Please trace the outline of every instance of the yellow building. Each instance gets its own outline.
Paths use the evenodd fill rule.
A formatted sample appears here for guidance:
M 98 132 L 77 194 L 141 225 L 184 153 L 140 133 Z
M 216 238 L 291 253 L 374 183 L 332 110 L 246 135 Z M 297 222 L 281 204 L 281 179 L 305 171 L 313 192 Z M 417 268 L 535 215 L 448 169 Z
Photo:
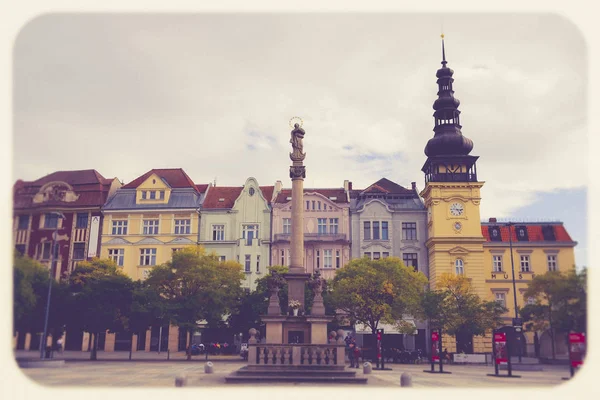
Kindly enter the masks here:
M 567 272 L 575 267 L 574 248 L 576 244 L 560 222 L 535 223 L 527 222 L 499 222 L 494 218 L 490 218 L 489 222 L 481 224 L 482 233 L 486 240 L 484 244 L 484 267 L 486 298 L 500 302 L 509 310 L 503 317 L 506 327 L 512 326 L 512 319 L 516 317 L 515 311 L 515 301 L 518 309 L 535 300 L 525 298 L 524 293 L 534 277 L 550 271 L 558 271 Z M 534 332 L 525 332 L 521 339 L 521 354 L 535 355 Z M 549 356 L 552 349 L 549 332 L 540 332 L 539 343 L 540 348 L 539 352 L 542 357 Z M 563 354 L 567 352 L 564 339 L 557 336 L 555 341 L 557 354 Z M 513 269 L 514 271 L 514 287 L 513 284 Z
M 454 97 L 453 82 L 453 70 L 446 66 L 444 43 L 442 39 L 442 68 L 437 70 L 438 98 L 433 104 L 435 124 L 433 138 L 429 140 L 425 148 L 427 159 L 423 167 L 426 185 L 421 194 L 428 212 L 428 239 L 426 243 L 429 259 L 429 279 L 431 288 L 435 289 L 441 275 L 447 273 L 464 275 L 469 279 L 476 294 L 484 300 L 495 300 L 505 305 L 509 310 L 504 317 L 506 324 L 505 330 L 512 332 L 512 318 L 515 317 L 510 252 L 511 243 L 506 224 L 498 224 L 494 218 L 484 225 L 480 221 L 481 192 L 484 182 L 478 181 L 476 167 L 477 156 L 469 155 L 473 147 L 473 142 L 462 135 L 460 121 L 459 100 Z M 523 298 L 523 294 L 532 278 L 549 270 L 566 270 L 575 266 L 573 249 L 576 244 L 569 236 L 561 223 L 535 224 L 522 223 L 511 227 L 513 252 L 518 306 L 523 306 L 527 300 Z M 450 352 L 481 353 L 491 353 L 491 335 L 483 337 L 459 334 L 455 337 L 443 336 L 443 346 Z M 522 353 L 533 353 L 532 337 L 521 336 Z M 512 346 L 517 355 L 519 346 Z
M 153 169 L 122 187 L 108 200 L 102 209 L 104 216 L 100 257 L 113 259 L 132 280 L 145 279 L 152 267 L 171 260 L 173 252 L 190 245 L 195 245 L 199 242 L 198 229 L 200 223 L 199 208 L 210 185 L 196 185 L 182 169 Z M 133 347 L 138 350 L 158 350 L 160 337 L 160 345 L 163 350 L 175 351 L 186 344 L 178 343 L 179 337 L 176 327 L 165 327 L 140 336 L 140 340 Z M 104 351 L 118 350 L 119 343 L 127 343 L 131 340 L 136 340 L 136 335 L 120 338 L 107 333 Z

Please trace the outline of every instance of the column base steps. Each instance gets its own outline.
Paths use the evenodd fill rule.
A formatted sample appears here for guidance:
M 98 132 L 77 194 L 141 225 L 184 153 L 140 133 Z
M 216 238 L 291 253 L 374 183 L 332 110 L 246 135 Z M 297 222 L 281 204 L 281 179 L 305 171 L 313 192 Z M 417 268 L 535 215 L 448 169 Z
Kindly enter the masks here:
M 250 369 L 246 366 L 225 377 L 226 383 L 255 383 L 259 382 L 288 383 L 300 382 L 317 383 L 354 384 L 367 384 L 367 378 L 362 378 L 356 377 L 356 371 L 346 371 L 342 369 L 319 368 L 303 366 L 295 367 L 289 366 L 274 368 L 255 368 Z

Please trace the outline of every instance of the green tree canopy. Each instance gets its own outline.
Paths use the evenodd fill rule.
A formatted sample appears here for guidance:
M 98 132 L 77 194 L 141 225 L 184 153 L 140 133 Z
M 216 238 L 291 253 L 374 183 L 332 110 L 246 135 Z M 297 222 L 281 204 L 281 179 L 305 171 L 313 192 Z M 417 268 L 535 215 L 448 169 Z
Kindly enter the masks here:
M 114 332 L 124 331 L 128 323 L 131 309 L 133 290 L 133 281 L 119 270 L 113 260 L 95 258 L 90 261 L 80 262 L 70 276 L 71 289 L 73 294 L 73 303 L 71 308 L 73 320 L 77 320 L 83 329 L 93 335 L 93 344 L 90 359 L 95 360 L 98 334 L 107 330 Z
M 172 323 L 187 330 L 190 342 L 194 330 L 197 326 L 197 321 L 203 320 L 212 321 L 222 319 L 223 315 L 231 312 L 241 295 L 241 281 L 244 277 L 240 263 L 229 261 L 220 262 L 215 254 L 207 255 L 202 247 L 189 247 L 175 252 L 171 261 L 153 268 L 147 280 L 148 285 L 158 292 L 165 303 L 166 309 Z M 191 349 L 188 347 L 188 360 L 191 359 Z
M 475 335 L 483 335 L 488 331 L 502 325 L 501 315 L 508 310 L 496 301 L 485 301 L 481 299 L 474 293 L 469 279 L 462 275 L 442 274 L 435 290 L 427 290 L 421 298 L 419 310 L 417 314 L 420 318 L 428 319 L 432 327 L 443 331 L 453 336 L 460 332 Z
M 427 279 L 422 273 L 404 265 L 400 259 L 395 257 L 390 257 L 379 260 L 371 260 L 367 258 L 355 259 L 349 262 L 344 268 L 339 270 L 331 283 L 332 288 L 330 296 L 334 307 L 346 314 L 352 323 L 359 322 L 369 327 L 374 335 L 380 322 L 392 324 L 402 319 L 404 314 L 414 314 L 418 309 L 419 304 Z

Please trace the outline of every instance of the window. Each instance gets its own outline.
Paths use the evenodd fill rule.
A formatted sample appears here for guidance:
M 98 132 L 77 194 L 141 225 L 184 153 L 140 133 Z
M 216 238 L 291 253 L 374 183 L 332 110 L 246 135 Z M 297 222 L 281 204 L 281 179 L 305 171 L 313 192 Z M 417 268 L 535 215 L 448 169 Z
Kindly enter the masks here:
M 318 218 L 318 234 L 326 234 L 327 232 L 327 218 Z
M 321 210 L 321 202 L 319 201 L 317 202 L 318 208 L 318 210 Z
M 549 271 L 557 271 L 557 262 L 556 255 L 547 255 L 548 272 Z
M 224 225 L 213 225 L 212 230 L 213 228 L 213 241 L 223 241 L 224 239 Z
M 118 220 L 116 221 L 112 221 L 112 235 L 127 235 L 127 227 L 128 221 L 124 220 Z
M 379 225 L 379 221 L 374 221 L 373 224 L 373 240 L 379 240 L 380 238 L 380 232 Z
M 283 218 L 283 233 L 286 234 L 291 234 L 291 218 Z
M 339 269 L 341 265 L 340 250 L 336 250 L 336 269 Z
M 142 194 L 141 199 L 147 199 L 147 191 L 143 191 L 141 192 Z
M 383 258 L 388 258 L 389 256 L 389 252 L 383 252 L 382 255 Z
M 413 267 L 415 271 L 418 270 L 418 254 L 416 253 L 403 253 L 402 256 L 403 261 L 404 265 L 408 267 L 411 266 Z
M 332 250 L 330 249 L 322 251 L 324 252 L 324 268 L 332 268 Z
M 15 246 L 16 251 L 21 255 L 25 255 L 26 245 L 22 244 L 19 244 Z
M 494 255 L 493 258 L 493 272 L 503 272 L 502 257 L 501 255 Z
M 521 256 L 520 257 L 520 268 L 521 272 L 530 272 L 530 260 L 529 256 L 523 255 Z
M 175 234 L 190 234 L 191 226 L 191 219 L 176 219 L 175 222 Z
M 245 255 L 245 272 L 250 272 L 251 264 L 251 255 L 247 255 L 249 254 Z
M 369 221 L 365 221 L 364 224 L 364 240 L 371 240 L 371 231 L 370 226 L 371 226 Z
M 156 193 L 155 191 L 151 191 L 149 192 L 150 196 L 150 199 L 156 199 Z
M 145 249 L 140 249 L 140 265 L 145 266 L 151 266 L 156 265 L 156 248 L 147 248 Z
M 417 240 L 416 225 L 416 223 L 402 223 L 402 239 L 405 240 Z
M 458 275 L 460 275 L 464 274 L 464 263 L 462 259 L 456 259 L 455 262 L 455 273 Z
M 165 191 L 160 191 L 159 193 L 161 201 L 162 200 L 163 200 L 165 196 Z
M 158 234 L 158 230 L 159 220 L 155 219 L 151 219 L 153 220 L 143 220 L 143 234 L 146 235 L 154 235 Z
M 287 258 L 287 264 L 285 265 L 291 265 L 291 260 L 290 262 L 291 256 L 291 250 L 289 249 L 286 250 Z
M 365 252 L 364 255 L 364 257 L 366 257 L 370 259 L 371 259 L 371 253 L 369 252 Z
M 108 257 L 112 260 L 119 266 L 123 266 L 124 262 L 124 249 L 109 249 L 108 252 Z
M 85 243 L 74 243 L 73 248 L 73 260 L 84 260 L 85 258 Z
M 332 234 L 338 234 L 338 230 L 339 220 L 338 218 L 331 218 L 329 219 L 330 225 L 329 227 L 331 235 Z
M 49 213 L 45 214 L 44 228 L 50 229 L 54 229 L 58 227 L 58 215 L 54 213 Z
M 506 307 L 506 294 L 503 292 L 495 292 L 495 301 L 500 304 L 504 307 Z
M 319 269 L 320 267 L 320 251 L 318 250 L 316 250 L 316 268 Z
M 247 246 L 251 246 L 253 241 L 253 239 L 258 237 L 258 225 L 252 224 L 248 225 L 243 225 L 243 239 L 246 239 L 246 244 Z
M 312 210 L 315 210 L 315 202 L 313 199 L 312 204 Z
M 172 248 L 172 255 L 176 253 L 176 252 L 181 250 L 183 248 Z
M 286 265 L 285 262 L 285 250 L 282 249 L 281 252 L 281 266 Z
M 257 255 L 256 268 L 256 272 L 259 273 L 260 271 L 260 255 Z
M 379 260 L 380 258 L 380 252 L 373 252 L 373 260 Z
M 223 255 L 219 256 L 219 261 L 221 262 L 225 262 L 226 260 L 226 256 L 221 256 Z
M 381 239 L 384 240 L 389 240 L 388 229 L 388 222 L 386 221 L 382 221 L 381 226 L 382 230 L 381 235 Z
M 77 229 L 86 229 L 88 225 L 88 214 L 86 213 L 77 213 L 76 226 Z
M 29 215 L 20 215 L 18 219 L 18 230 L 27 230 L 29 226 Z
M 306 209 L 309 210 L 310 208 L 310 201 L 306 201 Z
M 51 253 L 52 243 L 50 242 L 46 242 L 42 244 L 42 260 L 49 260 L 51 257 Z

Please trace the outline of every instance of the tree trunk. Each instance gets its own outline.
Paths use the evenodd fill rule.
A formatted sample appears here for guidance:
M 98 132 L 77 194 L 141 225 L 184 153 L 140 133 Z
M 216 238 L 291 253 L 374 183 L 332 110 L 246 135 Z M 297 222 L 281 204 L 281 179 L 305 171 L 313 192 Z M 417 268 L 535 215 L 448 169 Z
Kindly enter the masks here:
M 191 360 L 191 355 L 192 337 L 192 330 L 190 329 L 187 333 L 188 337 L 187 354 L 187 360 Z
M 86 351 L 91 352 L 92 348 L 92 334 L 90 331 L 90 334 L 88 338 L 88 350 Z
M 552 305 L 553 304 L 549 303 L 549 325 L 551 338 L 552 358 L 553 360 L 556 359 L 555 348 L 555 340 L 554 329 L 552 323 Z
M 129 359 L 130 361 L 132 358 L 133 342 L 133 340 L 131 340 L 130 344 Z M 139 335 L 137 335 L 137 338 L 139 342 Z M 133 333 L 132 335 L 132 339 L 133 339 Z
M 93 336 L 93 343 L 91 353 L 90 360 L 97 360 L 97 353 L 98 337 L 98 333 L 94 333 Z

